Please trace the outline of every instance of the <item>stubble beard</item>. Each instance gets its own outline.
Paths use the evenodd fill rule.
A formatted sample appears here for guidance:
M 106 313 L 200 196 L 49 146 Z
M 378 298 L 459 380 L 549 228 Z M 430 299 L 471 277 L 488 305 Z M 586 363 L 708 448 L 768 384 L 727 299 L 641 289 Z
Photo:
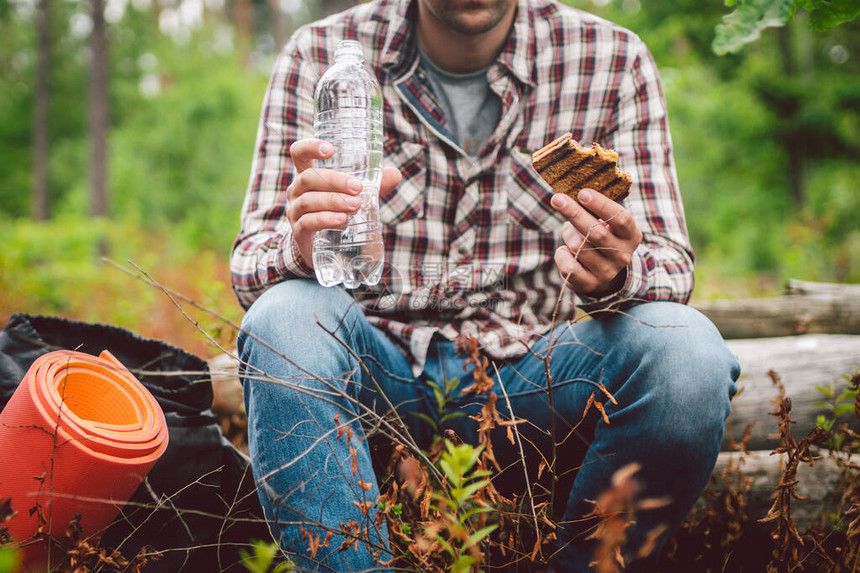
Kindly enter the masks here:
M 439 21 L 458 33 L 468 36 L 477 36 L 492 30 L 503 20 L 513 0 L 497 0 L 490 5 L 479 10 L 465 8 L 461 5 L 456 5 L 452 2 L 445 0 L 428 2 L 427 6 L 431 14 Z

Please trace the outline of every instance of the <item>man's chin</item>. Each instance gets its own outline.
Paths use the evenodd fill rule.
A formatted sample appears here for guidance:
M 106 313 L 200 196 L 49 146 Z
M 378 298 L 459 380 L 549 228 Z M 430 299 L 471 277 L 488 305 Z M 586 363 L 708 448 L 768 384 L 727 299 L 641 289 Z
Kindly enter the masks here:
M 472 10 L 460 13 L 450 19 L 449 24 L 453 29 L 462 34 L 468 36 L 479 36 L 493 29 L 499 22 L 499 17 L 488 10 Z

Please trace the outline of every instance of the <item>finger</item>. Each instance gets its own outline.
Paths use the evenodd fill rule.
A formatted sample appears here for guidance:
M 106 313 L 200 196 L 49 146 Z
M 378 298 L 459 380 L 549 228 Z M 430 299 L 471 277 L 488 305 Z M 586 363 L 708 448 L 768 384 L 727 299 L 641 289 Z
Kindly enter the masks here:
M 638 231 L 632 216 L 628 210 L 618 203 L 599 193 L 590 189 L 583 189 L 577 196 L 578 202 L 594 215 L 609 225 L 614 234 L 623 239 L 634 238 Z
M 612 233 L 608 225 L 604 225 L 600 220 L 595 217 L 582 206 L 566 195 L 562 194 L 555 194 L 551 200 L 552 205 L 563 215 L 567 218 L 571 225 L 593 244 L 602 246 L 608 242 L 612 237 Z
M 581 261 L 577 260 L 566 246 L 562 246 L 557 249 L 554 256 L 554 260 L 561 276 L 566 283 L 574 292 L 586 294 L 594 291 L 600 286 L 600 282 L 593 274 Z
M 391 167 L 383 168 L 382 179 L 380 186 L 380 196 L 384 197 L 393 192 L 402 180 L 402 175 L 398 168 Z
M 617 271 L 617 266 L 615 253 L 616 249 L 605 247 L 597 247 L 590 242 L 569 223 L 565 223 L 562 229 L 562 238 L 569 251 L 576 260 L 590 271 L 595 277 L 600 278 L 612 277 Z
M 361 197 L 348 194 L 317 191 L 311 191 L 303 194 L 291 201 L 288 207 L 288 216 L 292 221 L 296 221 L 306 214 L 320 212 L 334 212 L 352 214 L 356 212 L 360 208 L 362 201 Z
M 311 234 L 321 230 L 337 228 L 347 223 L 348 217 L 346 213 L 322 211 L 318 212 L 307 213 L 301 216 L 293 225 L 293 230 L 294 236 L 303 236 Z
M 329 158 L 334 152 L 334 148 L 330 143 L 314 138 L 307 138 L 296 141 L 291 145 L 289 151 L 297 172 L 301 173 L 307 169 L 312 168 L 314 160 L 325 159 Z
M 306 193 L 320 191 L 342 193 L 356 195 L 362 191 L 362 184 L 360 180 L 348 174 L 320 168 L 310 168 L 298 174 L 287 190 L 287 197 L 291 201 Z
M 581 254 L 582 250 L 586 248 L 586 244 L 584 236 L 575 229 L 570 222 L 566 222 L 562 228 L 562 239 L 564 243 L 575 257 Z

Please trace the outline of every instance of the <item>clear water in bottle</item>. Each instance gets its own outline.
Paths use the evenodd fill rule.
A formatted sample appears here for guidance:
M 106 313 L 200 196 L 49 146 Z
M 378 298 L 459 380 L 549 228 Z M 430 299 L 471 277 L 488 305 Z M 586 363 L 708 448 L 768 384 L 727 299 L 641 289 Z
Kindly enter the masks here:
M 384 250 L 378 203 L 378 195 L 382 171 L 382 96 L 377 80 L 365 64 L 360 45 L 357 41 L 345 40 L 338 44 L 333 65 L 324 73 L 315 90 L 315 137 L 333 144 L 334 152 L 330 159 L 315 162 L 316 167 L 349 173 L 363 182 L 360 209 L 341 227 L 316 232 L 313 247 L 313 262 L 317 281 L 324 286 L 333 286 L 341 283 L 348 288 L 357 288 L 360 284 L 375 285 L 381 279 L 384 263 Z

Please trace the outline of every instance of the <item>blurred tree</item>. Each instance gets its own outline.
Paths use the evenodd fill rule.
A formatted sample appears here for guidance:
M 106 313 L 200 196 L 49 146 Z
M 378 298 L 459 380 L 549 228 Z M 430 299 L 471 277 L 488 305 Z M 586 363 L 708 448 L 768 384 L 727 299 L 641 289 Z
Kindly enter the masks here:
M 339 12 L 357 4 L 357 0 L 319 0 L 319 8 L 321 15 L 327 15 Z
M 231 9 L 231 13 L 232 23 L 238 39 L 241 45 L 251 45 L 252 41 L 254 18 L 254 3 L 250 0 L 232 0 Z
M 47 221 L 49 214 L 48 185 L 49 140 L 50 71 L 51 65 L 51 7 L 50 0 L 38 0 L 36 12 L 37 61 L 35 75 L 32 134 L 33 140 L 33 190 L 31 211 L 33 219 L 39 221 Z
M 91 0 L 91 8 L 92 30 L 90 38 L 90 129 L 89 133 L 91 150 L 90 165 L 90 183 L 91 189 L 90 214 L 96 217 L 106 216 L 108 208 L 107 173 L 108 168 L 107 143 L 109 120 L 108 82 L 109 74 L 108 43 L 104 10 L 104 0 Z

